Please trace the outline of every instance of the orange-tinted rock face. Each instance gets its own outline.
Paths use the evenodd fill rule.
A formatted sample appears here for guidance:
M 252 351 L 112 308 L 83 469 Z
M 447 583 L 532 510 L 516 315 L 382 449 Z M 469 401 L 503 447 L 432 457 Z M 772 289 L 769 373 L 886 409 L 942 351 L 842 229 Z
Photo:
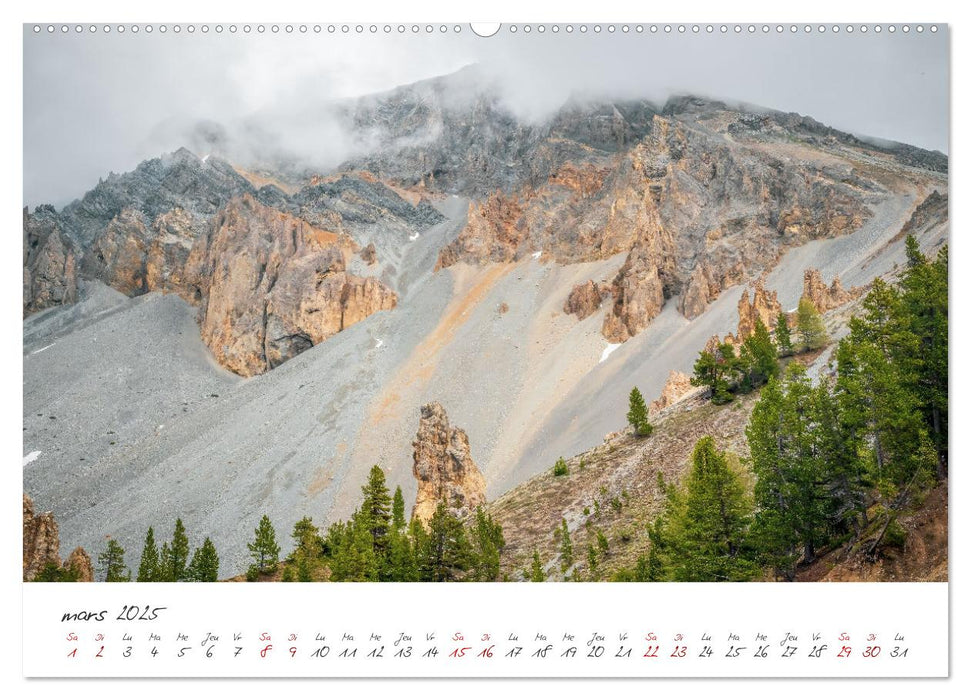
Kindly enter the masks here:
M 575 286 L 564 304 L 564 312 L 568 314 L 574 314 L 581 320 L 595 313 L 600 307 L 604 299 L 610 296 L 610 290 L 590 280 Z
M 693 270 L 679 304 L 679 310 L 687 319 L 693 319 L 703 313 L 710 302 L 716 298 L 720 290 L 716 282 L 712 280 L 710 270 L 706 264 L 698 264 Z
M 23 498 L 23 581 L 31 581 L 49 564 L 60 567 L 59 543 L 58 526 L 51 512 L 35 514 L 32 500 L 24 493 Z
M 832 284 L 827 287 L 819 270 L 812 268 L 805 270 L 802 296 L 809 299 L 820 313 L 839 307 L 851 301 L 859 296 L 863 290 L 857 287 L 848 290 L 844 289 L 838 277 L 834 278 Z
M 422 406 L 419 430 L 413 443 L 413 472 L 418 484 L 418 493 L 412 515 L 427 523 L 434 513 L 440 502 L 444 501 L 452 513 L 462 519 L 473 513 L 478 506 L 485 503 L 485 480 L 471 457 L 468 438 L 464 430 L 450 425 L 444 408 L 438 402 Z
M 94 572 L 91 558 L 83 548 L 78 547 L 73 550 L 64 564 L 64 567 L 77 576 L 77 582 L 94 582 Z
M 470 204 L 467 225 L 460 236 L 441 250 L 435 269 L 448 267 L 460 261 L 476 263 L 483 263 L 491 261 L 502 262 L 513 260 L 524 237 L 523 210 L 518 198 L 504 195 L 497 191 L 477 206 Z
M 203 339 L 223 366 L 246 377 L 266 371 L 375 312 L 392 309 L 398 301 L 394 292 L 376 279 L 357 277 L 346 273 L 346 260 L 355 246 L 349 238 L 310 226 L 306 221 L 265 206 L 248 196 L 231 201 L 215 220 L 210 238 L 198 241 L 191 257 L 194 268 L 190 274 L 201 299 L 200 323 Z
M 528 253 L 543 251 L 543 257 L 563 264 L 601 259 L 623 252 L 628 256 L 612 284 L 613 301 L 604 322 L 603 335 L 618 343 L 645 329 L 667 300 L 678 296 L 678 308 L 688 319 L 698 317 L 722 290 L 772 267 L 786 248 L 818 238 L 842 235 L 856 229 L 871 214 L 857 192 L 842 181 L 851 171 L 824 170 L 817 162 L 776 159 L 769 149 L 746 146 L 744 134 L 752 127 L 736 112 L 713 110 L 709 116 L 654 115 L 650 133 L 622 154 L 611 158 L 592 152 L 564 163 L 550 178 L 497 194 L 470 208 L 469 223 L 457 239 L 441 250 L 438 265 L 445 268 L 461 260 L 473 264 L 522 259 Z M 733 139 L 721 137 L 731 131 Z
M 81 582 L 93 582 L 94 572 L 90 557 L 82 547 L 75 548 L 63 565 L 59 554 L 60 544 L 58 526 L 51 512 L 35 514 L 33 501 L 27 494 L 23 494 L 23 581 L 33 581 L 48 565 L 61 569 L 61 573 L 69 572 L 74 580 Z
M 751 303 L 749 299 L 748 290 L 744 291 L 738 305 L 739 322 L 736 336 L 739 341 L 743 341 L 754 333 L 757 320 L 761 321 L 769 330 L 773 329 L 777 322 L 781 306 L 778 300 L 777 294 L 774 290 L 770 292 L 765 289 L 763 280 L 759 279 L 755 284 Z
M 650 413 L 655 414 L 675 403 L 682 397 L 695 388 L 690 382 L 690 377 L 683 373 L 672 370 L 658 399 L 652 402 L 650 406 Z

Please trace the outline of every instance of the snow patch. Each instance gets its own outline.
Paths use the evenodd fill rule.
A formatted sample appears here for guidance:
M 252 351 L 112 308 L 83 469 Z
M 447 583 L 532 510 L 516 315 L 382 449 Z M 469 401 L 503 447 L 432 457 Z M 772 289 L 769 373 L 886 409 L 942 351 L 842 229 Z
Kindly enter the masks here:
M 376 345 L 375 344 L 375 349 L 381 348 L 383 345 L 383 339 L 378 339 Z
M 413 241 L 417 240 L 420 236 L 419 232 L 415 232 L 415 233 L 409 236 L 409 241 Z
M 32 352 L 31 355 L 35 355 L 51 347 L 55 344 L 50 344 Z
M 599 362 L 604 362 L 615 350 L 621 346 L 621 343 L 609 343 L 604 349 Z
M 42 453 L 41 451 L 33 451 L 23 457 L 23 467 L 25 467 L 29 464 L 37 459 Z
M 205 163 L 209 157 L 210 154 L 206 154 L 201 160 L 202 163 Z
M 543 250 L 538 250 L 540 251 L 533 252 L 531 257 L 535 260 L 537 260 L 541 257 Z

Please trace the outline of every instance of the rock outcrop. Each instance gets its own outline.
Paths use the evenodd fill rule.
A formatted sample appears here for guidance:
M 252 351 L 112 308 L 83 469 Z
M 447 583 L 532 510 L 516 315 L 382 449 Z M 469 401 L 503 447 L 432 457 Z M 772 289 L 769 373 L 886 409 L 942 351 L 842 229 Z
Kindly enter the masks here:
M 68 570 L 75 577 L 78 582 L 94 582 L 94 571 L 91 559 L 87 552 L 81 547 L 77 547 L 71 553 L 68 558 L 64 563 L 64 568 Z
M 685 395 L 696 388 L 691 384 L 689 376 L 676 370 L 672 370 L 658 399 L 654 400 L 650 405 L 650 410 L 651 414 L 656 414 L 671 405 L 675 403 Z
M 76 254 L 70 239 L 63 233 L 58 216 L 52 207 L 40 206 L 31 214 L 26 207 L 23 212 L 23 316 L 28 315 L 52 306 L 74 303 L 77 299 L 78 287 Z
M 372 241 L 359 252 L 359 256 L 363 262 L 369 265 L 374 265 L 377 261 L 377 255 L 375 246 Z
M 777 158 L 765 144 L 788 140 L 784 126 L 775 121 L 753 124 L 750 114 L 700 99 L 673 100 L 661 113 L 652 116 L 647 130 L 619 156 L 590 148 L 565 160 L 562 147 L 545 154 L 552 159 L 546 178 L 531 178 L 520 186 L 496 192 L 478 204 L 471 205 L 468 223 L 463 232 L 440 252 L 438 267 L 447 267 L 461 261 L 473 264 L 516 261 L 537 251 L 561 264 L 604 259 L 623 252 L 627 256 L 611 285 L 613 301 L 604 320 L 603 335 L 612 342 L 621 342 L 643 330 L 671 297 L 680 296 L 678 308 L 688 319 L 700 315 L 721 290 L 771 268 L 786 249 L 814 240 L 853 232 L 872 214 L 861 191 L 878 192 L 883 188 L 847 166 L 833 166 L 813 159 Z
M 844 289 L 840 281 L 839 277 L 835 277 L 830 286 L 825 285 L 819 270 L 810 267 L 804 273 L 803 290 L 802 297 L 809 299 L 820 313 L 842 306 L 856 298 L 864 291 L 856 286 L 849 290 Z
M 32 499 L 24 493 L 23 498 L 23 581 L 32 581 L 49 563 L 59 568 L 62 562 L 59 553 L 60 542 L 57 524 L 51 512 L 35 513 Z
M 610 290 L 590 280 L 575 286 L 568 296 L 563 308 L 565 313 L 577 315 L 578 320 L 585 319 L 597 311 L 605 299 L 610 297 Z
M 32 581 L 48 566 L 55 567 L 68 576 L 69 580 L 80 582 L 93 582 L 94 572 L 90 557 L 82 547 L 75 548 L 63 564 L 59 552 L 60 547 L 59 530 L 52 512 L 35 513 L 32 499 L 25 493 L 23 497 L 23 581 Z
M 464 519 L 473 513 L 478 506 L 485 503 L 485 480 L 471 456 L 468 437 L 462 429 L 451 426 L 444 408 L 438 402 L 422 405 L 419 429 L 413 444 L 413 472 L 418 484 L 418 492 L 412 515 L 427 523 L 434 513 L 439 503 L 444 501 L 453 515 Z
M 200 325 L 203 338 L 221 364 L 244 377 L 265 372 L 377 311 L 393 309 L 398 301 L 395 292 L 374 278 L 362 278 L 346 273 L 347 259 L 357 247 L 348 236 L 313 227 L 304 220 L 263 205 L 248 194 L 227 204 L 214 222 L 210 237 L 191 251 L 189 276 L 200 300 Z
M 257 190 L 228 163 L 215 156 L 200 159 L 184 148 L 174 153 L 142 163 L 132 173 L 113 175 L 59 213 L 47 206 L 24 212 L 24 314 L 77 299 L 77 276 L 99 280 L 131 297 L 155 291 L 176 293 L 198 306 L 202 337 L 223 365 L 245 377 L 264 372 L 377 311 L 393 309 L 398 301 L 394 291 L 376 278 L 356 276 L 346 272 L 351 255 L 359 251 L 364 264 L 378 266 L 376 246 L 394 246 L 445 219 L 425 197 L 412 204 L 372 175 L 335 175 L 288 194 L 271 183 Z M 390 262 L 374 274 L 393 280 L 394 267 Z M 361 250 L 353 238 L 357 232 L 369 243 Z
M 743 293 L 738 304 L 739 321 L 735 338 L 739 341 L 743 341 L 754 333 L 757 320 L 761 321 L 770 331 L 776 326 L 781 307 L 776 291 L 769 292 L 765 289 L 763 280 L 759 279 L 755 283 L 751 301 L 750 302 L 747 288 Z

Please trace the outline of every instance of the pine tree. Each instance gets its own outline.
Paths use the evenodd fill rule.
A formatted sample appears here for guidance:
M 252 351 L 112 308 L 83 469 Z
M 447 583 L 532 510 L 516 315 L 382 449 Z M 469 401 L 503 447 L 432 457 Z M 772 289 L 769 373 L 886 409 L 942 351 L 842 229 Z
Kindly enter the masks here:
M 406 528 L 407 524 L 405 516 L 405 505 L 400 485 L 395 491 L 392 503 L 392 530 L 400 532 Z
M 562 476 L 568 475 L 569 471 L 568 466 L 564 458 L 561 455 L 557 460 L 553 468 L 553 476 L 557 477 Z
M 193 555 L 187 571 L 187 578 L 192 581 L 205 582 L 214 582 L 218 580 L 219 560 L 217 552 L 210 538 L 206 537 L 202 546 L 196 549 Z
M 295 545 L 294 549 L 284 570 L 284 580 L 294 580 L 304 582 L 313 581 L 313 572 L 318 561 L 323 552 L 324 546 L 317 527 L 313 523 L 311 518 L 306 516 L 295 523 L 292 535 Z
M 837 387 L 842 409 L 850 428 L 866 436 L 870 447 L 869 477 L 888 505 L 912 480 L 921 481 L 932 471 L 937 460 L 917 390 L 920 362 L 920 340 L 910 327 L 899 291 L 877 278 L 863 302 L 864 315 L 850 321 L 850 334 L 841 341 L 837 349 L 838 374 Z
M 596 550 L 594 547 L 593 543 L 588 543 L 587 554 L 587 562 L 590 578 L 591 581 L 596 579 L 597 574 L 598 563 Z
M 911 346 L 903 345 L 894 349 L 895 361 L 902 367 L 907 367 L 911 388 L 917 400 L 929 434 L 936 451 L 936 474 L 939 479 L 947 475 L 948 440 L 948 247 L 944 246 L 933 261 L 928 260 L 920 250 L 915 237 L 907 236 L 908 267 L 901 280 L 901 313 L 904 325 L 916 342 Z
M 155 542 L 153 527 L 149 527 L 146 536 L 136 580 L 139 582 L 152 582 L 160 580 L 160 564 L 158 548 Z
M 639 389 L 635 386 L 630 392 L 629 397 L 629 409 L 627 415 L 628 423 L 634 431 L 635 436 L 642 437 L 648 437 L 653 431 L 653 427 L 648 420 L 648 410 L 645 401 Z
M 752 518 L 753 506 L 742 478 L 725 453 L 717 449 L 712 438 L 706 435 L 696 443 L 692 457 L 692 465 L 680 488 L 671 489 L 660 528 L 664 531 L 661 538 L 671 567 L 671 578 L 678 581 L 749 581 L 758 571 L 750 555 L 748 533 Z
M 169 580 L 174 581 L 182 581 L 186 577 L 188 560 L 190 553 L 189 543 L 184 526 L 180 518 L 176 522 L 169 554 L 168 567 L 169 565 Z
M 258 574 L 270 573 L 275 569 L 279 556 L 280 549 L 275 538 L 275 532 L 269 517 L 264 513 L 255 532 L 255 540 L 247 545 L 253 559 Z
M 159 555 L 158 577 L 155 580 L 162 582 L 172 582 L 176 580 L 171 577 L 172 568 L 171 555 L 171 550 L 170 546 L 167 542 L 163 542 Z
M 418 581 L 419 579 L 417 562 L 414 547 L 408 533 L 403 530 L 393 529 L 389 540 L 388 569 L 389 574 L 387 580 L 399 582 Z
M 331 581 L 381 581 L 381 573 L 374 547 L 369 518 L 357 510 L 348 523 L 331 559 Z
M 693 386 L 706 386 L 710 390 L 712 403 L 719 405 L 730 403 L 734 399 L 730 390 L 735 377 L 738 366 L 738 362 L 733 348 L 730 344 L 722 343 L 716 353 L 702 351 L 694 364 L 693 375 L 690 381 Z
M 559 529 L 561 570 L 566 573 L 574 563 L 572 544 L 568 526 L 564 517 L 561 522 L 561 526 Z
M 746 429 L 753 470 L 756 476 L 755 496 L 758 509 L 753 536 L 764 562 L 772 566 L 780 577 L 790 581 L 794 576 L 794 566 L 801 556 L 805 564 L 814 561 L 816 550 L 828 540 L 828 525 L 832 520 L 832 501 L 829 497 L 830 465 L 822 459 L 820 422 L 815 412 L 814 390 L 804 368 L 796 361 L 788 366 L 784 380 L 771 380 L 763 390 Z
M 130 580 L 130 572 L 126 573 L 124 561 L 124 550 L 118 542 L 113 538 L 109 538 L 107 542 L 105 550 L 98 556 L 99 569 L 104 573 L 106 582 L 124 582 Z
M 775 331 L 775 339 L 779 357 L 788 357 L 792 355 L 794 351 L 788 321 L 788 314 L 780 311 L 777 320 Z
M 471 565 L 472 553 L 462 522 L 450 512 L 444 501 L 440 501 L 429 523 L 428 534 L 428 545 L 425 553 L 426 557 L 422 567 L 428 580 L 438 582 L 460 580 Z
M 471 538 L 474 554 L 473 579 L 479 581 L 495 581 L 499 578 L 500 566 L 500 553 L 505 544 L 501 526 L 497 523 L 479 506 L 477 510 L 471 532 Z
M 534 549 L 532 554 L 531 565 L 526 577 L 529 582 L 544 582 L 546 578 L 544 569 L 542 565 L 538 551 Z
M 368 481 L 362 488 L 364 498 L 360 511 L 361 515 L 366 518 L 376 555 L 381 559 L 386 551 L 391 524 L 391 511 L 392 507 L 391 498 L 387 488 L 384 472 L 379 466 L 375 465 L 370 470 Z
M 811 351 L 824 347 L 828 342 L 828 337 L 823 320 L 815 306 L 809 298 L 803 296 L 799 301 L 797 313 L 797 332 L 803 351 Z
M 779 370 L 778 355 L 767 328 L 760 319 L 756 319 L 754 333 L 743 342 L 743 350 L 748 357 L 745 370 L 747 377 L 746 385 L 749 391 L 762 385 L 771 378 L 778 376 Z

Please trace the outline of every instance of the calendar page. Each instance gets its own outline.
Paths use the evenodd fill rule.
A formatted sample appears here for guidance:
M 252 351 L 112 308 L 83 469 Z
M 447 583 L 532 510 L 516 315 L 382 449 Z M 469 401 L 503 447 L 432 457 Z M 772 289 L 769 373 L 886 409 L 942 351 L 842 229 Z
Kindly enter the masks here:
M 23 24 L 22 337 L 23 675 L 29 678 L 344 678 L 947 677 L 949 673 L 949 29 L 947 23 L 341 22 L 119 22 L 100 21 Z

